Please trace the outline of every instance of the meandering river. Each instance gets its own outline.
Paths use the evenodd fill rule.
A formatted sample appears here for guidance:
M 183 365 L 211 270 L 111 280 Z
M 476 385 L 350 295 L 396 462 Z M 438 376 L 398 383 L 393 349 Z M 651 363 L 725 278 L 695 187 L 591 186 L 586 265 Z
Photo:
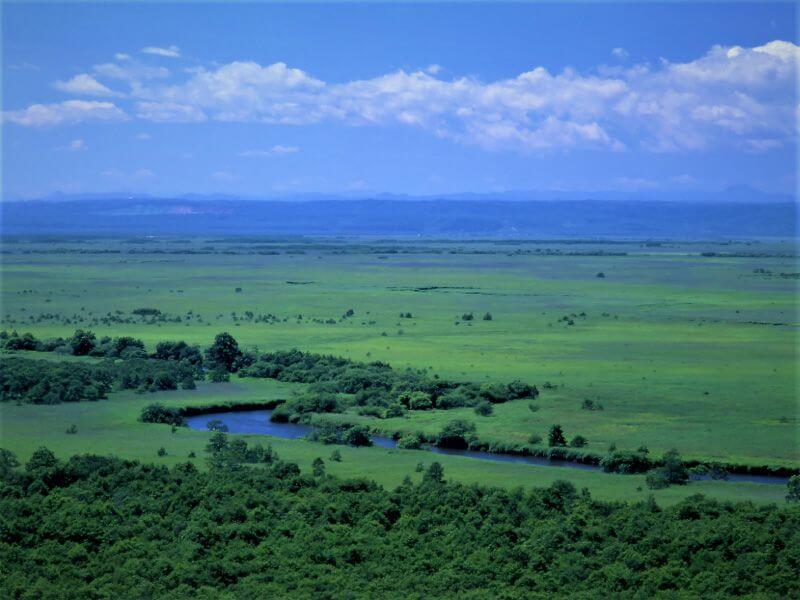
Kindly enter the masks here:
M 241 410 L 203 414 L 186 417 L 186 422 L 191 429 L 205 431 L 209 421 L 218 420 L 224 423 L 230 433 L 247 434 L 259 434 L 288 439 L 298 439 L 304 437 L 314 430 L 314 426 L 289 423 L 277 423 L 270 421 L 272 410 L 256 409 L 258 410 Z M 568 468 L 600 472 L 602 467 L 566 461 L 551 460 L 539 457 L 492 453 L 480 451 L 439 448 L 435 446 L 425 446 L 425 450 L 438 454 L 455 455 L 475 459 L 511 463 L 522 463 L 541 466 Z M 727 481 L 786 485 L 788 478 L 779 476 L 772 476 L 741 474 L 729 474 Z M 375 446 L 392 449 L 397 447 L 396 440 L 387 437 L 371 436 Z M 693 475 L 692 479 L 708 479 L 708 476 Z

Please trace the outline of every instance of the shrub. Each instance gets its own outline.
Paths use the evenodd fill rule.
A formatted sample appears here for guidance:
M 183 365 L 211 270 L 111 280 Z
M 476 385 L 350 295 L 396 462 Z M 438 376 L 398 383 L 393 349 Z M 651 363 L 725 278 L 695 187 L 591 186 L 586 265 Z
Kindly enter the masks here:
M 392 404 L 386 409 L 385 414 L 385 418 L 397 418 L 405 416 L 406 412 L 404 407 L 400 404 Z
M 224 368 L 220 367 L 216 367 L 210 371 L 209 370 L 208 377 L 209 381 L 216 383 L 225 383 L 230 381 L 230 373 Z
M 384 414 L 383 410 L 376 406 L 363 406 L 358 409 L 358 414 L 362 416 L 367 416 L 379 418 L 382 418 Z
M 468 448 L 475 436 L 475 424 L 462 419 L 457 419 L 451 421 L 445 425 L 440 433 L 438 434 L 436 442 L 438 446 L 447 448 L 464 449 Z
M 139 422 L 152 423 L 159 423 L 180 426 L 184 425 L 185 421 L 178 409 L 170 407 L 166 407 L 160 404 L 151 404 L 143 409 L 139 418 Z
M 653 469 L 647 472 L 646 477 L 646 484 L 649 489 L 655 489 L 653 490 L 664 489 L 670 485 L 668 476 L 663 468 L 656 468 L 658 469 Z
M 647 472 L 652 466 L 652 463 L 645 453 L 637 451 L 629 451 L 610 449 L 608 454 L 601 459 L 600 464 L 605 472 L 621 473 L 626 474 Z
M 582 447 L 587 446 L 588 442 L 584 436 L 577 435 L 570 441 L 569 446 L 574 447 Z
M 420 391 L 415 391 L 413 392 L 403 392 L 398 398 L 399 401 L 407 406 L 411 410 L 427 410 L 433 408 L 433 402 L 430 394 Z
M 528 443 L 532 445 L 538 445 L 542 443 L 543 439 L 541 435 L 534 433 L 530 435 L 528 439 Z
M 421 449 L 421 442 L 418 436 L 413 434 L 406 434 L 399 439 L 397 443 L 397 447 L 403 449 Z
M 475 413 L 481 416 L 491 416 L 493 412 L 493 405 L 489 402 L 485 401 L 481 401 L 474 409 Z
M 30 333 L 26 333 L 21 336 L 12 335 L 6 342 L 4 346 L 7 350 L 26 351 L 33 351 L 37 350 L 38 342 L 36 338 Z

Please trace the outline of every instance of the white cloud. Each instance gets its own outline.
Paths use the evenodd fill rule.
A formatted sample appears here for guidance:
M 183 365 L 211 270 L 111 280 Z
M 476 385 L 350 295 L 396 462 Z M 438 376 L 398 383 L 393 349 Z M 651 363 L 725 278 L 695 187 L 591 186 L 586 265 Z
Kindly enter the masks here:
M 141 49 L 141 52 L 147 54 L 173 58 L 177 58 L 181 56 L 180 47 L 173 45 L 166 48 L 162 47 L 150 46 Z
M 151 138 L 150 134 L 146 133 L 140 133 L 135 136 L 136 140 L 145 141 L 150 140 Z
M 130 61 L 132 58 L 129 54 L 125 53 L 116 53 L 114 56 L 116 60 L 121 61 Z
M 68 149 L 71 151 L 81 151 L 86 149 L 85 141 L 82 139 L 76 139 L 69 142 Z
M 131 82 L 138 82 L 142 80 L 161 79 L 165 79 L 171 75 L 170 70 L 164 67 L 153 67 L 134 62 L 127 62 L 123 65 L 115 63 L 106 63 L 95 65 L 92 68 L 95 74 L 102 77 L 121 80 Z
M 629 57 L 629 53 L 625 49 L 621 47 L 617 47 L 611 50 L 611 54 L 616 58 L 620 60 L 625 60 Z
M 688 62 L 605 66 L 584 73 L 568 69 L 556 73 L 539 66 L 504 80 L 484 81 L 474 77 L 445 78 L 437 64 L 412 72 L 401 70 L 363 79 L 329 83 L 282 62 L 266 65 L 247 60 L 186 70 L 170 82 L 160 81 L 172 75 L 167 69 L 140 64 L 133 60 L 94 66 L 92 75 L 128 81 L 137 117 L 156 122 L 200 122 L 208 120 L 289 125 L 309 125 L 324 122 L 337 122 L 353 126 L 413 127 L 438 137 L 497 151 L 539 152 L 578 149 L 622 150 L 636 147 L 655 152 L 700 151 L 717 146 L 736 147 L 754 152 L 766 151 L 795 139 L 797 116 L 795 85 L 800 48 L 791 42 L 773 41 L 755 48 L 714 46 L 702 56 Z M 37 121 L 33 108 L 7 113 L 8 120 Z M 70 119 L 49 115 L 47 105 L 35 105 L 39 121 L 60 122 Z M 282 153 L 278 148 L 243 151 L 242 156 L 271 156 Z M 107 87 L 87 74 L 99 87 L 86 80 L 80 81 L 99 94 Z M 628 53 L 617 47 L 611 53 L 621 60 Z M 179 55 L 179 48 L 160 48 Z
M 280 155 L 292 154 L 300 151 L 300 147 L 294 146 L 276 145 L 267 150 L 261 149 L 257 149 L 247 150 L 239 153 L 239 156 L 245 158 L 265 158 Z
M 156 122 L 177 122 L 181 123 L 198 122 L 206 121 L 206 116 L 201 110 L 194 106 L 186 104 L 182 104 L 171 102 L 139 102 L 136 104 L 137 114 L 139 118 Z
M 77 75 L 66 81 L 57 81 L 52 85 L 60 91 L 76 95 L 91 96 L 114 96 L 119 95 L 86 73 Z
M 45 104 L 34 104 L 21 110 L 3 112 L 4 120 L 23 126 L 39 127 L 66 124 L 73 124 L 91 120 L 102 121 L 121 121 L 127 119 L 127 115 L 119 108 L 110 102 L 74 100 L 69 100 L 61 103 Z

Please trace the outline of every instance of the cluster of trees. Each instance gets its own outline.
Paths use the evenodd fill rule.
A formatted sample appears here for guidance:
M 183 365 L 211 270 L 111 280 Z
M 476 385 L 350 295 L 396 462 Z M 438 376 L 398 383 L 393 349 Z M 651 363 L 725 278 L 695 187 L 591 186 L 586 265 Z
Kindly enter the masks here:
M 108 370 L 94 365 L 89 365 L 53 362 L 15 357 L 3 359 L 3 364 L 0 370 L 0 402 L 14 402 L 36 404 L 56 404 L 64 402 L 92 401 L 106 398 L 113 384 L 113 377 Z
M 668 450 L 659 462 L 650 458 L 648 447 L 642 446 L 635 451 L 619 450 L 614 447 L 610 448 L 607 454 L 601 459 L 600 464 L 605 472 L 629 474 L 634 473 L 647 473 L 646 480 L 649 489 L 660 489 L 673 485 L 682 485 L 688 483 L 690 472 L 676 449 Z M 714 467 L 710 469 L 706 467 L 705 472 L 712 471 L 712 478 L 725 478 L 727 475 L 721 467 Z
M 383 412 L 374 415 L 390 418 L 404 415 L 407 410 L 445 409 L 468 406 L 477 406 L 485 402 L 500 403 L 512 400 L 537 398 L 539 391 L 535 386 L 516 380 L 508 384 L 479 384 L 444 380 L 421 371 L 395 371 L 390 365 L 380 362 L 362 363 L 343 358 L 293 350 L 268 353 L 256 357 L 248 354 L 231 356 L 233 367 L 242 376 L 259 377 L 311 384 L 308 391 L 293 397 L 272 416 L 276 420 L 302 420 L 304 415 L 315 412 L 340 412 L 352 406 L 381 408 Z
M 720 597 L 737 596 L 791 598 L 800 596 L 796 548 L 800 547 L 800 504 L 784 507 L 723 503 L 696 496 L 664 509 L 652 501 L 632 504 L 600 502 L 563 481 L 546 488 L 514 491 L 448 482 L 438 462 L 425 469 L 419 484 L 408 479 L 392 491 L 364 479 L 341 479 L 325 474 L 324 461 L 316 461 L 314 475 L 273 457 L 260 468 L 238 468 L 249 450 L 220 439 L 213 468 L 202 473 L 189 463 L 169 468 L 86 454 L 61 461 L 46 449 L 39 449 L 22 469 L 11 452 L 0 451 L 0 520 L 3 524 L 0 540 L 0 597 L 116 598 L 191 597 L 400 597 L 473 598 L 592 597 Z
M 272 464 L 278 462 L 278 455 L 269 444 L 265 447 L 260 444 L 248 445 L 246 441 L 241 439 L 230 440 L 225 432 L 217 431 L 211 437 L 206 447 L 208 455 L 208 465 L 213 470 L 236 470 L 244 465 L 261 463 Z
M 167 407 L 157 403 L 149 405 L 142 410 L 139 419 L 140 422 L 151 423 L 156 423 L 167 424 L 175 426 L 181 426 L 185 425 L 185 420 L 180 410 L 173 407 Z
M 339 423 L 324 421 L 309 434 L 308 439 L 326 444 L 342 444 L 354 446 L 371 446 L 372 442 L 369 429 L 367 426 L 361 424 Z
M 17 356 L 3 359 L 3 367 L 0 371 L 0 402 L 15 402 L 37 404 L 56 404 L 64 402 L 92 401 L 106 398 L 109 391 L 129 389 L 144 392 L 194 388 L 197 371 L 183 362 L 169 361 L 155 361 L 147 359 L 131 359 L 123 361 L 104 361 L 98 364 L 86 364 L 58 362 L 30 359 Z
M 163 360 L 183 360 L 198 367 L 202 365 L 202 356 L 199 347 L 189 345 L 184 342 L 162 342 L 158 344 L 155 353 L 148 355 L 144 344 L 141 340 L 128 336 L 112 337 L 105 336 L 99 339 L 92 331 L 77 329 L 70 338 L 52 338 L 40 340 L 30 333 L 20 335 L 15 331 L 9 333 L 5 331 L 0 332 L 0 338 L 5 349 L 17 351 L 29 351 L 52 352 L 77 356 L 87 356 L 99 358 L 129 359 L 134 358 L 151 358 Z
M 562 426 L 558 424 L 552 425 L 548 433 L 548 446 L 553 448 L 569 446 L 574 448 L 578 448 L 586 446 L 588 442 L 584 436 L 580 435 L 576 435 L 568 442 L 565 436 Z

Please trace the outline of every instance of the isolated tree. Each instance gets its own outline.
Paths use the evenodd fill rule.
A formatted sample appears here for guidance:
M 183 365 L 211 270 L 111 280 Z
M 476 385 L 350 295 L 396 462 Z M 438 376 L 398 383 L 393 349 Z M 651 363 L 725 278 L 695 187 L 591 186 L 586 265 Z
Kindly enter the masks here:
M 789 478 L 787 485 L 787 491 L 786 500 L 793 503 L 800 502 L 800 475 L 794 475 Z
M 428 468 L 423 477 L 423 482 L 436 483 L 443 483 L 444 479 L 444 470 L 440 463 L 434 461 Z
M 677 450 L 675 449 L 670 449 L 662 458 L 664 471 L 670 484 L 684 484 L 688 479 L 688 472 Z
M 232 372 L 236 370 L 237 363 L 242 354 L 237 341 L 227 331 L 216 335 L 213 345 L 207 351 L 206 356 L 211 363 L 223 368 L 227 371 Z
M 217 431 L 211 437 L 206 447 L 206 450 L 211 453 L 216 453 L 220 452 L 225 449 L 228 445 L 228 439 L 227 435 L 223 432 Z
M 316 477 L 322 477 L 325 473 L 325 465 L 324 460 L 320 457 L 316 457 L 312 463 L 313 475 Z
M 550 447 L 559 447 L 566 446 L 567 443 L 561 426 L 557 424 L 551 427 L 549 431 L 548 438 L 548 442 Z
M 79 330 L 74 331 L 75 332 L 70 340 L 70 345 L 72 348 L 72 353 L 77 356 L 84 356 L 90 353 L 96 346 L 96 335 L 90 331 Z

